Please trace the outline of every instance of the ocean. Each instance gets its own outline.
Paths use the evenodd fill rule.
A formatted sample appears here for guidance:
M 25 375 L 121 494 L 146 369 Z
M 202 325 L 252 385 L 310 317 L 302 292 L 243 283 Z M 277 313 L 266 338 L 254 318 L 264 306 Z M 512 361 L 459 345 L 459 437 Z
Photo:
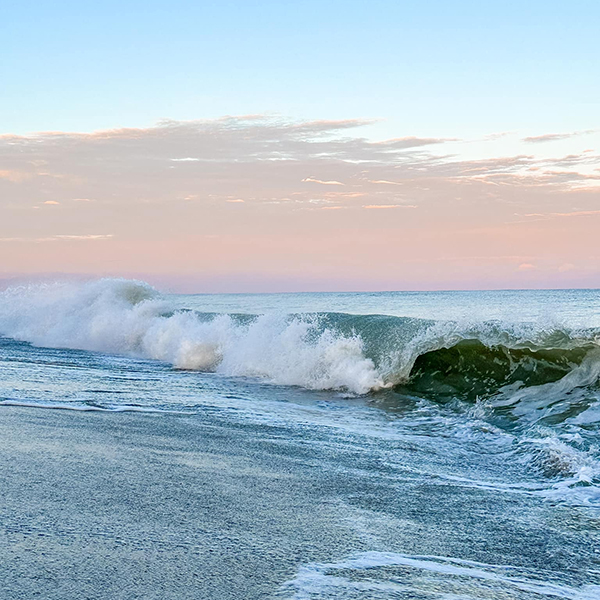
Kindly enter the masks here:
M 3 446 L 6 461 L 2 545 L 16 565 L 25 560 L 32 571 L 49 568 L 45 581 L 3 567 L 0 582 L 17 597 L 161 598 L 418 599 L 543 599 L 597 600 L 600 596 L 600 290 L 181 295 L 161 293 L 144 282 L 105 278 L 98 281 L 17 286 L 0 293 L 0 424 L 26 428 Z M 61 469 L 61 451 L 76 437 L 80 445 L 68 459 L 78 474 L 72 482 Z M 108 540 L 121 540 L 118 551 L 98 550 Z M 80 562 L 87 553 L 97 557 L 91 570 Z M 56 574 L 72 569 L 68 583 Z M 32 530 L 51 539 L 34 541 Z M 8 476 L 12 464 L 25 464 Z M 29 446 L 14 449 L 25 438 Z

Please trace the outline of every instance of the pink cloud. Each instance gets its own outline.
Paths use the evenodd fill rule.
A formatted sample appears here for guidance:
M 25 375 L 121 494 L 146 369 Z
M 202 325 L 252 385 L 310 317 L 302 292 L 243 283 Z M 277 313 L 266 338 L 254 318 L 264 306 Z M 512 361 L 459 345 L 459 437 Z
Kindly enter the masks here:
M 390 289 L 502 287 L 523 286 L 523 270 L 530 286 L 600 285 L 596 219 L 590 217 L 600 213 L 600 189 L 580 186 L 600 162 L 595 152 L 552 159 L 521 155 L 469 160 L 434 153 L 442 138 L 407 138 L 374 143 L 353 133 L 364 121 L 295 121 L 257 116 L 209 121 L 167 122 L 145 129 L 124 129 L 85 134 L 60 132 L 21 136 L 0 136 L 0 172 L 32 174 L 27 177 L 0 177 L 0 238 L 4 240 L 1 267 L 5 274 L 54 272 L 126 275 L 193 281 L 202 290 L 287 289 Z M 32 198 L 43 208 L 60 201 L 62 210 L 32 210 Z M 9 240 L 20 242 L 18 253 L 8 247 Z M 67 226 L 72 231 L 93 233 L 55 234 Z M 172 161 L 173 157 L 193 157 L 199 160 Z M 578 269 L 560 268 L 571 263 Z M 228 280 L 222 288 L 214 282 Z
M 344 185 L 344 184 L 338 181 L 334 181 L 334 180 L 329 181 L 321 180 L 310 177 L 302 179 L 302 182 L 310 182 L 317 183 L 325 185 Z
M 392 204 L 388 204 L 384 205 L 363 205 L 362 209 L 395 209 L 399 208 L 412 209 L 417 208 L 417 205 L 412 205 Z

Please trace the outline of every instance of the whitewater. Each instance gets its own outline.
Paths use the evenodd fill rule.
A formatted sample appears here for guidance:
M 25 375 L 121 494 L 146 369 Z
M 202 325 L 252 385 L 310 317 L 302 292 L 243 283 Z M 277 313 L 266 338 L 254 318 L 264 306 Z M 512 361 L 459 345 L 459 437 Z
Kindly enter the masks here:
M 594 383 L 599 373 L 600 328 L 576 329 L 568 326 L 507 323 L 490 320 L 481 322 L 449 321 L 434 322 L 430 320 L 378 315 L 358 315 L 316 312 L 298 315 L 273 311 L 261 315 L 219 314 L 176 307 L 152 287 L 142 282 L 122 280 L 103 280 L 81 285 L 57 284 L 11 288 L 0 295 L 0 332 L 9 337 L 41 346 L 127 354 L 169 362 L 174 368 L 216 372 L 230 376 L 259 377 L 279 385 L 294 385 L 312 389 L 346 390 L 360 395 L 409 381 L 416 362 L 420 357 L 441 349 L 464 348 L 467 340 L 479 342 L 478 348 L 463 367 L 467 375 L 486 354 L 490 364 L 483 365 L 482 377 L 491 376 L 490 367 L 502 362 L 501 354 L 507 363 L 506 379 L 523 365 L 525 381 L 546 367 L 564 375 L 578 365 L 581 376 L 570 374 L 570 388 Z M 490 355 L 491 348 L 501 348 L 500 355 Z
M 596 598 L 600 581 L 600 290 L 569 290 L 476 292 L 184 295 L 164 293 L 141 281 L 105 279 L 85 282 L 61 282 L 13 286 L 0 293 L 0 412 L 13 406 L 74 416 L 160 419 L 166 428 L 182 422 L 228 440 L 223 456 L 251 453 L 278 481 L 297 477 L 306 491 L 321 482 L 306 502 L 329 507 L 332 523 L 318 525 L 325 538 L 345 527 L 347 543 L 314 540 L 284 572 L 270 593 L 281 598 Z M 274 519 L 295 518 L 292 508 Z M 251 494 L 248 487 L 241 487 L 238 494 Z

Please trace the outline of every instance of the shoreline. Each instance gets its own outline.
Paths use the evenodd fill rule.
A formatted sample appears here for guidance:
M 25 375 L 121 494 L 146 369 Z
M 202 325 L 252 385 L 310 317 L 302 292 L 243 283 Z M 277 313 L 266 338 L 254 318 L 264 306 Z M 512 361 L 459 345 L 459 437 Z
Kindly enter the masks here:
M 519 491 L 432 475 L 427 465 L 412 464 L 415 447 L 409 439 L 379 446 L 377 439 L 298 421 L 288 424 L 236 418 L 232 412 L 208 408 L 193 415 L 131 412 L 56 410 L 0 405 L 0 491 L 0 586 L 5 600 L 40 598 L 51 600 L 188 599 L 203 600 L 292 598 L 294 584 L 303 589 L 299 597 L 320 598 L 319 585 L 337 584 L 326 572 L 331 568 L 349 576 L 350 587 L 374 576 L 373 591 L 392 583 L 387 569 L 399 569 L 397 576 L 424 592 L 432 585 L 450 592 L 454 584 L 434 574 L 447 572 L 446 560 L 455 565 L 477 563 L 490 575 L 510 564 L 512 572 L 536 585 L 561 581 L 568 599 L 599 578 L 589 576 L 598 563 L 597 518 L 585 510 L 551 502 Z M 486 598 L 486 583 L 476 573 L 466 582 Z M 496 582 L 499 590 L 512 590 L 509 579 Z M 439 558 L 419 569 L 420 557 Z M 349 575 L 344 565 L 365 564 Z M 378 560 L 380 569 L 367 566 Z

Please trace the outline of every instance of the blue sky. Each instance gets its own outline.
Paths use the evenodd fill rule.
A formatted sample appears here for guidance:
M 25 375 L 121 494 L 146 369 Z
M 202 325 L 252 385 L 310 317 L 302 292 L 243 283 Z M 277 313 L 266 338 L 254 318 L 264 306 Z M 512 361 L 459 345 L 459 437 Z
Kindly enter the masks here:
M 312 119 L 381 118 L 369 133 L 378 138 L 412 135 L 426 136 L 473 137 L 501 131 L 518 131 L 522 136 L 593 128 L 600 113 L 600 54 L 598 38 L 599 1 L 554 2 L 358 1 L 160 2 L 5 2 L 0 29 L 0 133 L 22 133 L 46 130 L 85 131 L 121 127 L 147 127 L 162 119 L 186 120 L 255 113 L 277 113 L 289 118 Z

